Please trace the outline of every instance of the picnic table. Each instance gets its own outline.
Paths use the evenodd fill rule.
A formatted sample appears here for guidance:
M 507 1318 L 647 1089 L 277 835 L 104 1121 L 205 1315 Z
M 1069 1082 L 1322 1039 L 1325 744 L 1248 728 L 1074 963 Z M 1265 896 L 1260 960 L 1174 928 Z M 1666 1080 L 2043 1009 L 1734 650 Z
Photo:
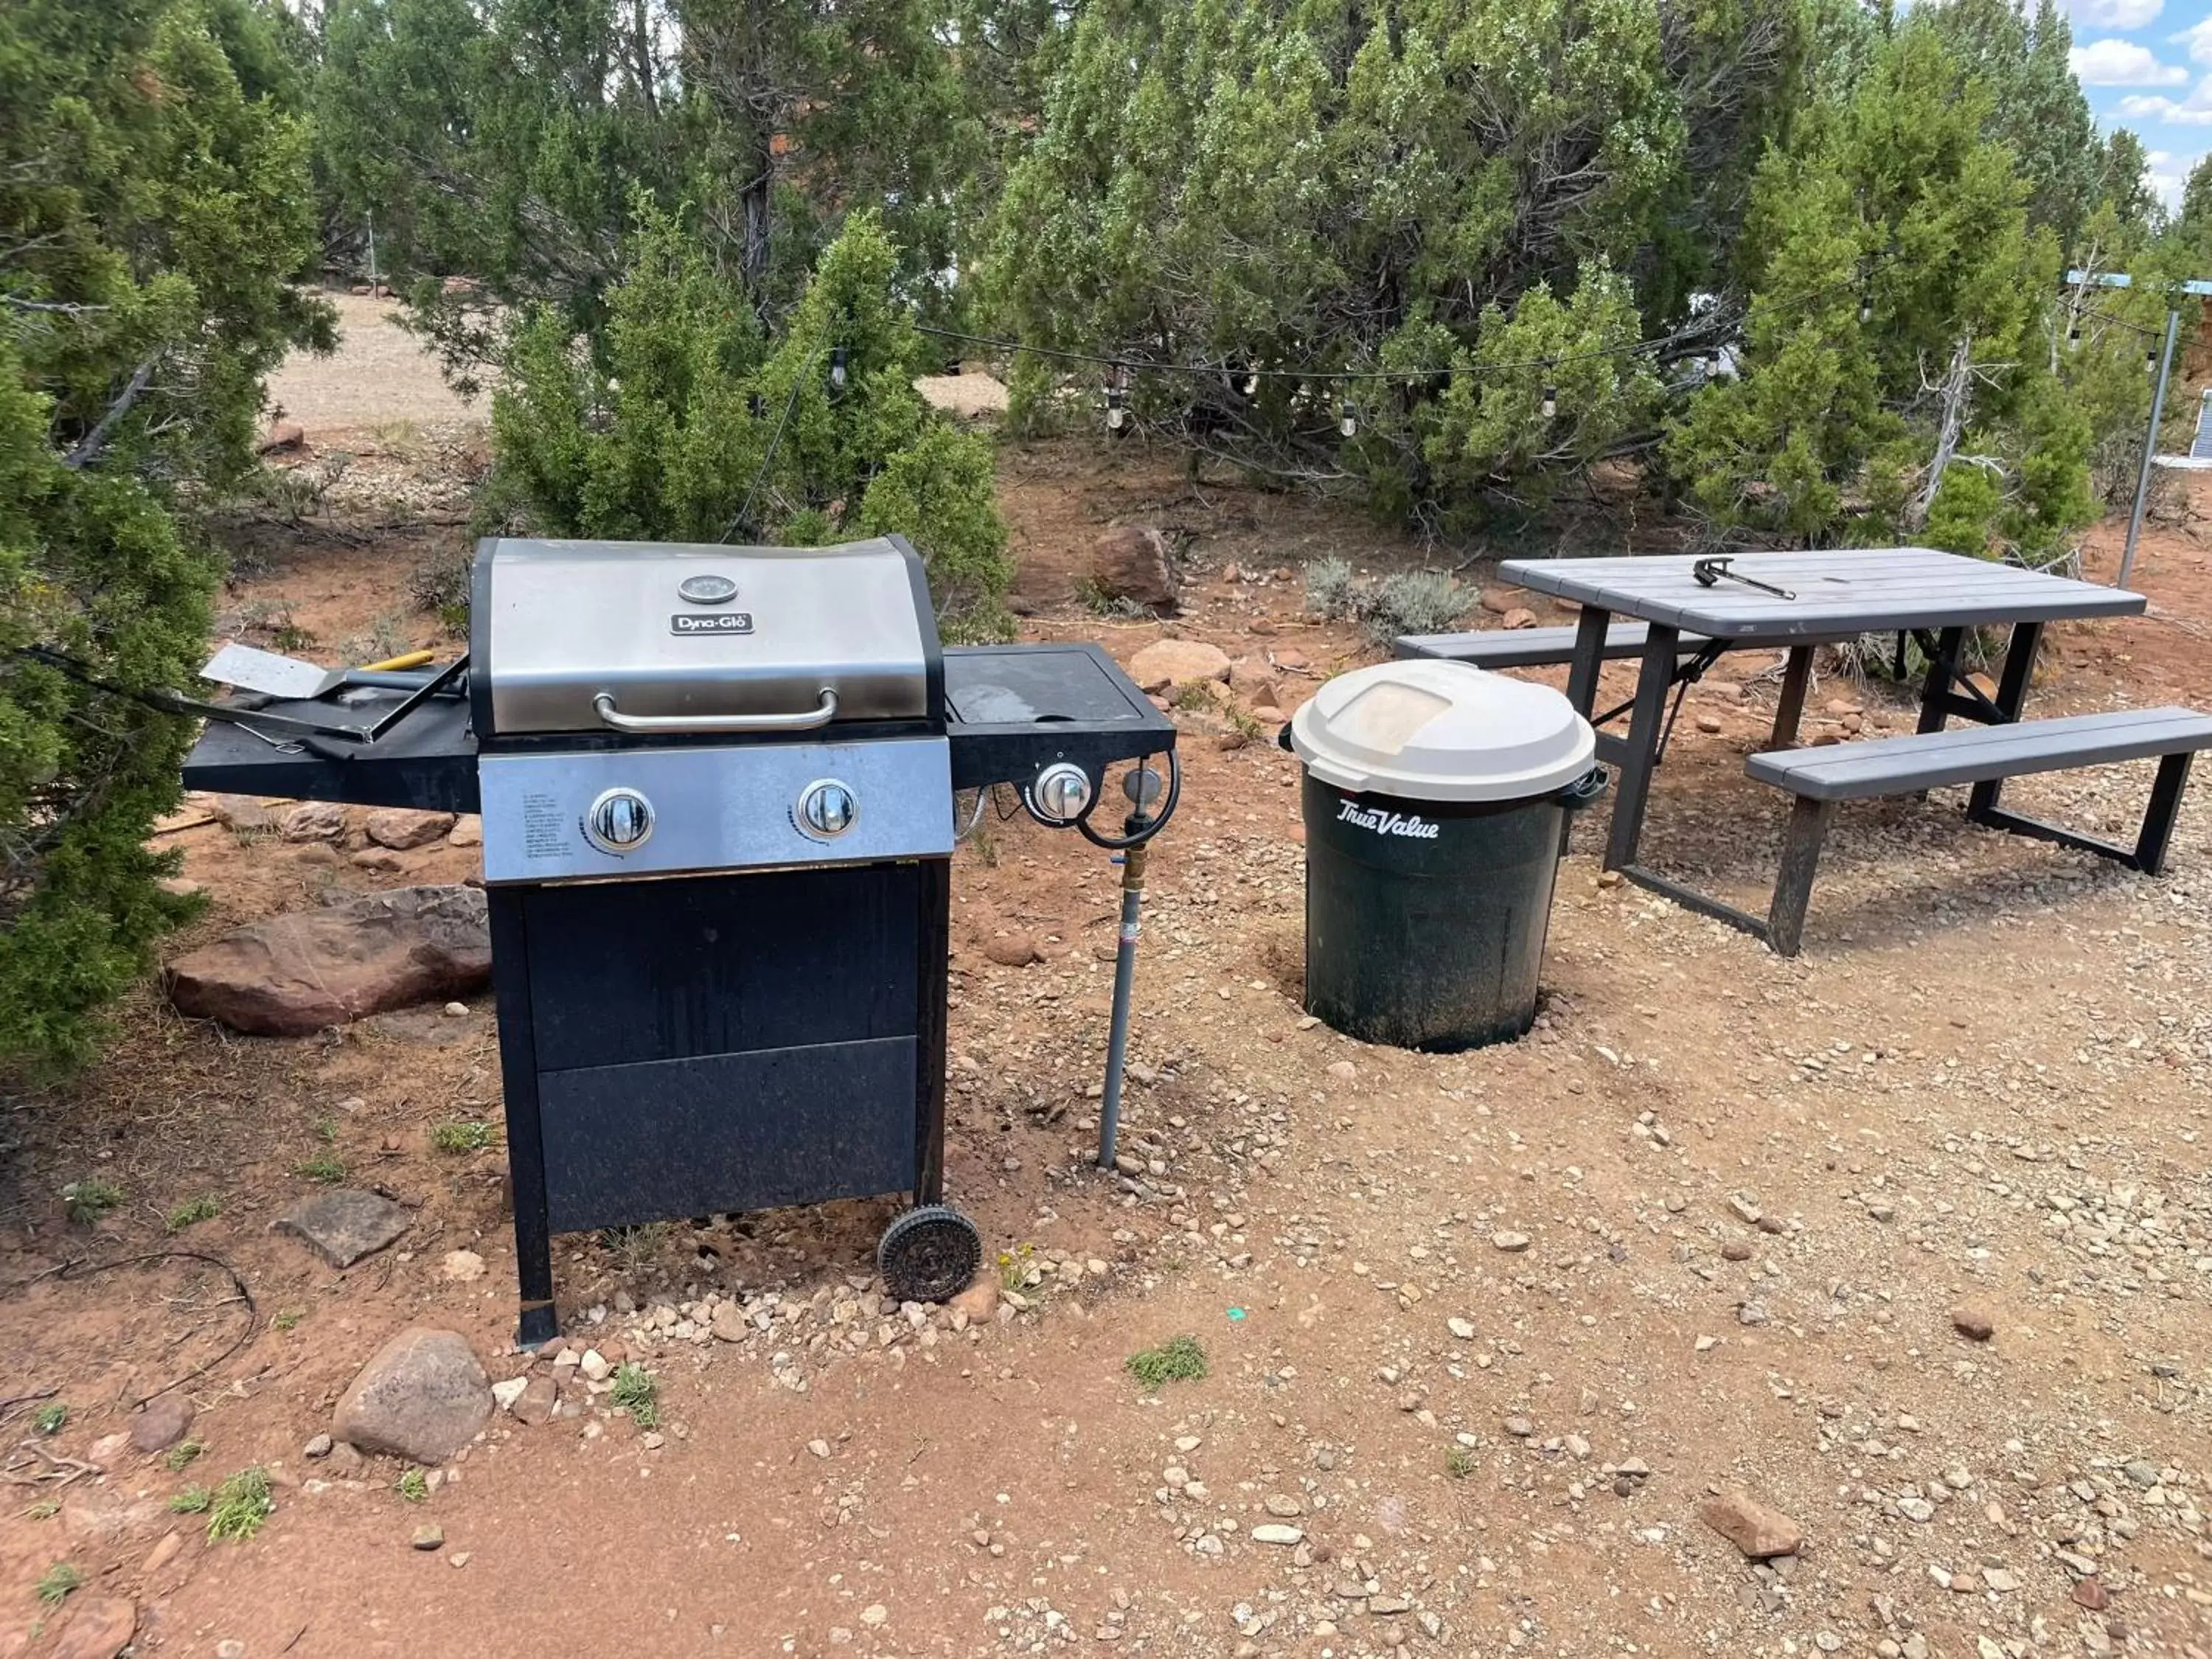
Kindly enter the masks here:
M 1626 735 L 1600 730 L 1600 755 L 1619 769 L 1604 866 L 1652 890 L 1740 926 L 1748 920 L 1732 908 L 1637 863 L 1650 782 L 1674 716 L 1687 688 L 1728 650 L 1778 647 L 1789 653 L 1771 742 L 1778 749 L 1795 744 L 1817 647 L 1869 635 L 1890 635 L 1917 640 L 1929 666 L 1920 697 L 1919 732 L 1940 732 L 1951 716 L 1992 725 L 2020 720 L 2043 627 L 2059 619 L 2141 614 L 2148 606 L 2142 594 L 1922 547 L 1744 554 L 1727 560 L 1727 574 L 1701 582 L 1693 555 L 1508 561 L 1499 569 L 1506 581 L 1580 605 L 1567 691 L 1577 709 L 1600 728 L 1626 714 Z M 1611 711 L 1595 708 L 1600 673 L 1616 616 L 1646 623 L 1635 696 Z M 2011 632 L 1993 696 L 1986 694 L 1962 672 L 1961 653 L 1968 629 L 2008 627 Z M 1998 783 L 1976 782 L 1972 814 L 1994 809 Z

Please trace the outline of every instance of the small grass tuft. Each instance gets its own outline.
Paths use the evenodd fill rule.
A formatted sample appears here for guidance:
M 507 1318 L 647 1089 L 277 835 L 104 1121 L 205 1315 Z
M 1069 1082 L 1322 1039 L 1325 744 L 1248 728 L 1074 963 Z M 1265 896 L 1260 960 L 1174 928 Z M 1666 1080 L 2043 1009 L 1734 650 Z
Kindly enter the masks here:
M 1310 562 L 1304 571 L 1307 607 L 1325 620 L 1340 620 L 1350 615 L 1356 586 L 1352 568 L 1348 562 L 1337 556 Z
M 617 1408 L 627 1412 L 637 1427 L 643 1430 L 656 1428 L 659 1420 L 658 1378 L 642 1366 L 633 1362 L 622 1364 L 614 1372 L 609 1399 Z
M 213 1501 L 213 1495 L 204 1486 L 191 1485 L 173 1494 L 167 1502 L 170 1512 L 180 1514 L 199 1514 L 208 1510 Z
M 80 1587 L 83 1581 L 80 1571 L 68 1562 L 57 1562 L 51 1565 L 37 1583 L 37 1593 L 40 1601 L 49 1605 L 58 1605 Z
M 335 1145 L 337 1139 L 338 1129 L 335 1117 L 326 1115 L 317 1119 L 313 1126 L 317 1138 L 326 1145 Z
M 21 1512 L 25 1518 L 36 1521 L 51 1518 L 60 1512 L 62 1506 L 60 1500 L 50 1497 L 35 1501 Z
M 1188 712 L 1205 712 L 1212 709 L 1216 702 L 1214 683 L 1209 680 L 1194 680 L 1184 684 L 1176 690 L 1171 701 L 1176 708 Z
M 1478 1466 L 1476 1455 L 1473 1449 L 1455 1444 L 1447 1449 L 1444 1460 L 1445 1473 L 1455 1480 L 1467 1478 L 1474 1473 Z
M 272 1328 L 281 1333 L 289 1332 L 300 1323 L 304 1316 L 303 1310 L 294 1309 L 280 1310 L 271 1319 Z
M 123 1201 L 125 1195 L 123 1189 L 113 1182 L 101 1179 L 91 1178 L 70 1182 L 60 1190 L 69 1219 L 76 1223 L 88 1224 L 96 1221 Z
M 425 1472 L 418 1468 L 410 1467 L 403 1471 L 395 1484 L 395 1488 L 401 1499 L 411 1504 L 421 1504 L 428 1499 L 429 1490 Z
M 337 1184 L 344 1181 L 347 1176 L 347 1168 L 343 1161 L 334 1155 L 325 1153 L 307 1160 L 296 1166 L 295 1173 L 303 1177 L 325 1184 Z
M 166 1218 L 166 1228 L 171 1233 L 176 1233 L 198 1224 L 215 1218 L 222 1212 L 219 1200 L 213 1194 L 204 1194 L 179 1204 L 171 1210 Z
M 471 1120 L 454 1120 L 435 1125 L 432 1132 L 432 1145 L 440 1152 L 455 1154 L 471 1153 L 487 1149 L 494 1144 L 495 1132 L 489 1122 Z
M 179 1443 L 169 1449 L 164 1459 L 167 1468 L 172 1472 L 181 1472 L 205 1451 L 204 1443 L 194 1438 L 187 1438 Z
M 59 1432 L 70 1419 L 70 1407 L 65 1402 L 55 1401 L 40 1407 L 33 1418 L 33 1425 L 36 1433 L 42 1437 L 50 1437 Z
M 1001 1250 L 996 1258 L 1001 1287 L 1006 1291 L 1018 1291 L 1026 1285 L 1032 1268 L 1033 1244 L 1024 1241 L 1009 1250 Z
M 275 1507 L 267 1472 L 258 1466 L 250 1466 L 228 1477 L 214 1493 L 207 1534 L 210 1541 L 231 1540 L 246 1541 L 255 1536 Z
M 1197 1380 L 1208 1375 L 1208 1366 L 1202 1346 L 1195 1336 L 1186 1334 L 1173 1338 L 1164 1344 L 1132 1354 L 1125 1363 L 1126 1369 L 1148 1390 L 1157 1390 L 1168 1382 Z

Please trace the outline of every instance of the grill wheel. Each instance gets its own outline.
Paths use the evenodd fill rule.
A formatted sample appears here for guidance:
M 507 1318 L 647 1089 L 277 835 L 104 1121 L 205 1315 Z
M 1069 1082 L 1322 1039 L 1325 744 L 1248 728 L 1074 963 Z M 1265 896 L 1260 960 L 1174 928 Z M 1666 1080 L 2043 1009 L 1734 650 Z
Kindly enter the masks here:
M 983 1246 L 975 1225 L 950 1206 L 935 1205 L 913 1208 L 896 1218 L 884 1231 L 878 1243 L 878 1265 L 890 1296 L 901 1302 L 945 1303 L 969 1285 L 981 1265 Z

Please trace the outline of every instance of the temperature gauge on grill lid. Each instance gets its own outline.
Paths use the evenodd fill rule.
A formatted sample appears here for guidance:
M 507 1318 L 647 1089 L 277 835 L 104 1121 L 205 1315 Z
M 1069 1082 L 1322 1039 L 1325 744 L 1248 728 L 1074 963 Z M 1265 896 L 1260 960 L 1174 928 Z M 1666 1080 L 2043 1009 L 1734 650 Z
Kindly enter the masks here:
M 584 817 L 583 828 L 586 838 L 602 851 L 619 856 L 637 849 L 651 837 L 656 816 L 649 800 L 635 789 L 620 787 L 606 790 L 592 800 Z
M 857 817 L 857 799 L 850 787 L 837 780 L 827 779 L 811 783 L 801 793 L 794 815 L 800 830 L 817 840 L 835 839 L 849 830 Z

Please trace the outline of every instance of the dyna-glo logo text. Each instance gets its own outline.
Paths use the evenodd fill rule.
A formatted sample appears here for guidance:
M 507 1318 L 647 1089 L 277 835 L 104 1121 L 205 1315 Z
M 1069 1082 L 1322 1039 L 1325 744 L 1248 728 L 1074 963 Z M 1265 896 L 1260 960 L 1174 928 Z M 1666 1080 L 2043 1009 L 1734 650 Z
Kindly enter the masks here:
M 1417 816 L 1362 807 L 1349 800 L 1342 801 L 1338 819 L 1372 831 L 1377 835 L 1432 840 L 1438 836 L 1439 824 Z

